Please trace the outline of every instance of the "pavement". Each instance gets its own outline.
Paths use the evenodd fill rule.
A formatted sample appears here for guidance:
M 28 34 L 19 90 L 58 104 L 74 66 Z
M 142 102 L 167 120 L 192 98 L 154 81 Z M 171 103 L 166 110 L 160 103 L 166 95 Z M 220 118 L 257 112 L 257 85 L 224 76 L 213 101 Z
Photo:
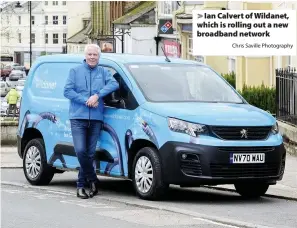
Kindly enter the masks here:
M 284 174 L 283 179 L 275 185 L 270 186 L 266 194 L 268 196 L 281 198 L 286 199 L 297 200 L 297 157 L 287 154 L 286 161 L 286 166 Z M 22 168 L 22 161 L 18 155 L 16 147 L 0 147 L 1 159 L 1 168 Z M 221 190 L 226 191 L 235 191 L 234 186 L 232 185 L 219 185 L 215 187 L 205 187 L 209 188 Z

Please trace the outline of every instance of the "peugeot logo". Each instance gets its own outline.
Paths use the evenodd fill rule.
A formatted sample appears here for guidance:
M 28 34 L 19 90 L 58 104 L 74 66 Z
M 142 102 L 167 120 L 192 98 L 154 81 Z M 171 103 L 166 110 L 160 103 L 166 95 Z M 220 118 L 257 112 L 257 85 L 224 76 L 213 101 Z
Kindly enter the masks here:
M 242 129 L 240 132 L 241 136 L 241 138 L 243 138 L 247 139 L 248 137 L 248 131 L 246 129 Z

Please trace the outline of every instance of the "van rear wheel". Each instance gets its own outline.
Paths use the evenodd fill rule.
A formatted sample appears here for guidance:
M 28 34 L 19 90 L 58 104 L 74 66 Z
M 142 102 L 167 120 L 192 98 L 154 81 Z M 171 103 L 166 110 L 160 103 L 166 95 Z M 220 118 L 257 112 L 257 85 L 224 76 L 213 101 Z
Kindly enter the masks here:
M 38 138 L 29 141 L 25 148 L 23 159 L 23 170 L 26 178 L 29 183 L 33 185 L 48 185 L 51 181 L 54 175 L 54 168 L 48 165 L 47 163 L 45 149 L 44 144 L 42 139 Z
M 139 150 L 134 159 L 133 166 L 132 180 L 134 188 L 137 194 L 141 199 L 150 200 L 158 200 L 162 198 L 167 190 L 169 185 L 163 182 L 162 173 L 162 169 L 160 159 L 156 150 L 156 149 L 150 147 L 146 147 Z
M 263 183 L 246 183 L 244 184 L 236 184 L 234 185 L 237 192 L 238 193 L 243 197 L 246 198 L 258 198 L 264 195 L 267 191 L 269 187 L 269 184 Z

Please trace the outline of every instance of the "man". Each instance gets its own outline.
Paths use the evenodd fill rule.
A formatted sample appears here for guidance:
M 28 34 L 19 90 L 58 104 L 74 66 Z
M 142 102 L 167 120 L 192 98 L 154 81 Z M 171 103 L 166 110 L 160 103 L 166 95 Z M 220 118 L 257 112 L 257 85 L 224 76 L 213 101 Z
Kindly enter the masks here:
M 98 141 L 103 120 L 103 111 L 104 107 L 103 98 L 104 97 L 119 88 L 117 81 L 113 78 L 108 70 L 98 65 L 99 59 L 101 52 L 100 47 L 95 44 L 88 44 L 85 48 L 85 59 L 82 64 L 70 70 L 69 76 L 64 89 L 64 96 L 70 100 L 69 115 L 74 146 L 80 165 L 77 184 L 77 197 L 85 199 L 92 197 L 98 193 L 98 189 L 97 187 L 98 181 L 96 173 L 93 166 L 93 157 L 95 153 L 97 141 Z M 90 185 L 89 197 L 84 189 L 87 180 Z
M 19 93 L 17 92 L 15 88 L 11 88 L 9 92 L 8 93 L 5 98 L 8 104 L 9 104 L 8 110 L 8 114 L 9 116 L 12 110 L 13 112 L 13 117 L 17 116 L 16 115 L 17 103 L 20 97 Z

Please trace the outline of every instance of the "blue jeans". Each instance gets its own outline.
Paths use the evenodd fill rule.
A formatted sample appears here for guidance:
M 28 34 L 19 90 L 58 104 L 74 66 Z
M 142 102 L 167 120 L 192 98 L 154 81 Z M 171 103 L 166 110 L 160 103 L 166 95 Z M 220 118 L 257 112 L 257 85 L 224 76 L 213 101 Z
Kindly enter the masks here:
M 71 128 L 74 146 L 75 151 L 79 162 L 80 163 L 80 167 L 78 175 L 77 188 L 81 188 L 85 186 L 86 181 L 91 182 L 96 182 L 98 181 L 96 173 L 93 164 L 94 156 L 97 142 L 99 138 L 102 124 L 102 122 L 95 120 L 87 120 L 73 119 L 70 120 L 71 124 Z

